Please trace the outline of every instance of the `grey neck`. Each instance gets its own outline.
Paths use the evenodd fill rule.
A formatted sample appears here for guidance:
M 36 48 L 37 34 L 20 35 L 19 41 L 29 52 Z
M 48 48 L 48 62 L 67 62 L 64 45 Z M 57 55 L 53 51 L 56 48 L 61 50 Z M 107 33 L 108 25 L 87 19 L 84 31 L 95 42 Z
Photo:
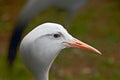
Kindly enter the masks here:
M 35 80 L 50 80 L 48 79 L 49 77 L 48 72 L 44 72 L 46 73 L 42 73 L 40 74 L 35 76 Z
M 35 80 L 49 80 L 49 71 L 53 62 L 57 55 L 57 52 L 56 55 L 52 55 L 51 58 L 51 60 L 50 58 L 47 66 L 44 70 L 44 67 L 40 72 L 39 74 L 38 72 L 36 76 L 35 74 Z

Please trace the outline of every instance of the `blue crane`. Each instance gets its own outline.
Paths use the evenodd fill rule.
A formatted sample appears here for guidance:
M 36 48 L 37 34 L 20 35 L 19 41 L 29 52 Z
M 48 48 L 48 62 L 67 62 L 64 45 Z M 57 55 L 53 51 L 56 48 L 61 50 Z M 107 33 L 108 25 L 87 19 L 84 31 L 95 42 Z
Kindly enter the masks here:
M 10 41 L 8 52 L 8 60 L 10 65 L 12 65 L 16 56 L 17 49 L 19 44 L 20 43 L 22 34 L 25 29 L 28 25 L 33 19 L 36 16 L 43 11 L 49 8 L 54 6 L 61 9 L 65 10 L 68 14 L 68 18 L 73 17 L 76 12 L 86 4 L 87 0 L 28 0 L 23 9 L 19 15 L 15 25 L 14 28 Z

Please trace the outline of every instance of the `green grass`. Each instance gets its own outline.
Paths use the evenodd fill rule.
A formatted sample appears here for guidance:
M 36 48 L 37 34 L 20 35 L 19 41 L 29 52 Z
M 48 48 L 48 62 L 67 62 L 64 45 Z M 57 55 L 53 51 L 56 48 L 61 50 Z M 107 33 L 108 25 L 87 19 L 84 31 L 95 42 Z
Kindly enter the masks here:
M 9 23 L 5 22 L 0 22 L 0 31 L 5 30 L 7 30 L 11 29 L 11 25 Z

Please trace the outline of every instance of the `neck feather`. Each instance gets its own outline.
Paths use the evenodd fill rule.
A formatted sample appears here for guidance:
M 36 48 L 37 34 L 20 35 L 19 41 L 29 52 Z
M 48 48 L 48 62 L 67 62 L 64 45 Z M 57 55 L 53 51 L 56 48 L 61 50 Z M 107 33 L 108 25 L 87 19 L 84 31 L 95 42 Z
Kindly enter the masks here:
M 50 62 L 48 64 L 46 68 L 41 70 L 40 72 L 35 75 L 35 79 L 38 80 L 49 80 L 49 71 L 51 67 L 51 66 L 55 59 L 58 54 L 57 52 L 56 55 L 55 53 L 52 57 L 51 55 L 51 59 L 49 59 Z
M 35 76 L 35 80 L 48 80 L 49 76 L 47 71 L 47 74 L 46 72 L 42 72 L 44 73 L 41 73 Z

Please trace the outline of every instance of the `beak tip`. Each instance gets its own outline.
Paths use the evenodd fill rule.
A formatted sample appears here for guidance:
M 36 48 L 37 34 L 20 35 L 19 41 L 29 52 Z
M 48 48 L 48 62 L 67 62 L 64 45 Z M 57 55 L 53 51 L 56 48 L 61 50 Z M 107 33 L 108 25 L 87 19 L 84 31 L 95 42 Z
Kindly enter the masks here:
M 99 54 L 102 55 L 101 51 Z
M 101 55 L 103 54 L 99 51 L 96 52 L 100 55 Z

